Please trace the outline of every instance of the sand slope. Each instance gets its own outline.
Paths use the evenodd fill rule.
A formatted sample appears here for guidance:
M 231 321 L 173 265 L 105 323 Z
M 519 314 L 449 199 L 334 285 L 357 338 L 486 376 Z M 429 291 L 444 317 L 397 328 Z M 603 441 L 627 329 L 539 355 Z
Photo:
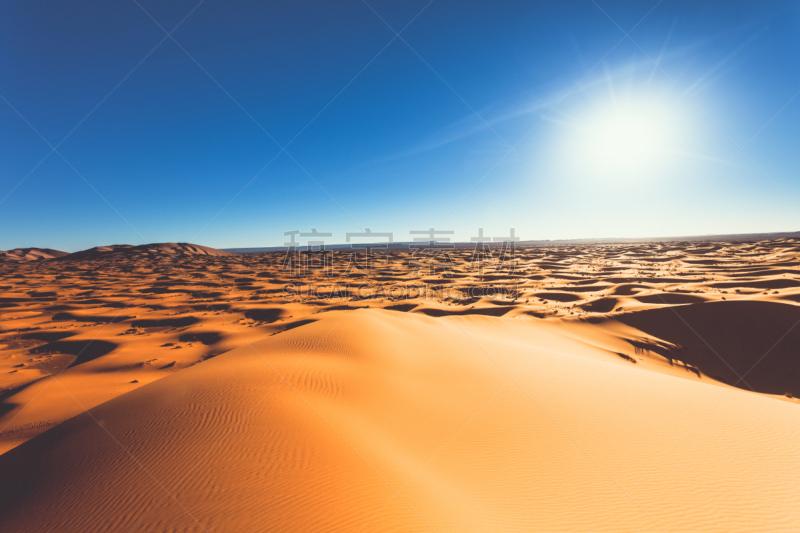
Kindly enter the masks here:
M 733 388 L 643 370 L 612 351 L 620 341 L 613 327 L 585 335 L 587 324 L 564 320 L 538 321 L 475 316 L 434 317 L 384 310 L 329 311 L 316 322 L 255 342 L 127 393 L 57 426 L 0 456 L 0 531 L 797 531 L 800 526 L 800 494 L 798 490 L 800 411 L 796 404 Z

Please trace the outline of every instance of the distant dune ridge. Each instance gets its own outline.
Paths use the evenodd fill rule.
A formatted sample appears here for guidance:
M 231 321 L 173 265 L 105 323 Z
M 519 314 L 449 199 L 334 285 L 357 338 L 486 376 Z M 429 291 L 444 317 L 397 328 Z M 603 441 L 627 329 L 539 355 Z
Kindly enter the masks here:
M 114 253 L 132 256 L 143 253 L 156 253 L 217 256 L 244 253 L 262 253 L 287 250 L 284 246 L 219 249 L 188 243 L 154 243 L 143 245 L 119 245 L 101 246 L 73 253 L 43 248 L 22 248 L 6 251 L 0 251 L 0 261 L 42 260 L 69 256 L 70 259 L 88 259 L 104 257 L 109 253 Z M 651 243 L 686 242 L 742 242 L 800 238 L 800 232 L 775 232 L 771 233 L 692 236 L 676 237 L 640 238 L 569 239 L 561 240 L 531 240 L 517 242 L 518 246 L 559 246 Z M 407 249 L 410 243 L 397 242 L 389 245 L 390 248 Z M 328 245 L 333 249 L 352 249 L 351 244 Z M 474 243 L 452 243 L 459 248 L 474 247 Z M 499 243 L 489 243 L 490 246 L 499 246 Z
M 11 261 L 34 261 L 52 259 L 69 255 L 68 253 L 56 250 L 43 248 L 19 248 L 14 250 L 4 251 L 0 251 L 0 262 Z
M 757 241 L 800 238 L 800 231 L 793 232 L 782 232 L 747 234 L 678 236 L 647 238 L 597 238 L 546 240 L 532 240 L 518 241 L 517 245 L 526 247 L 591 245 L 624 244 L 672 243 L 681 242 L 685 243 L 704 242 L 750 242 Z M 235 253 L 261 253 L 288 250 L 285 246 L 232 248 L 223 250 Z M 394 242 L 386 245 L 388 249 L 408 249 L 409 245 L 419 246 L 416 242 Z M 451 244 L 456 248 L 474 248 L 475 242 L 455 242 Z M 352 248 L 352 244 L 334 244 L 325 246 L 330 249 L 347 249 Z M 502 246 L 502 242 L 493 242 L 484 244 L 490 247 L 497 247 Z
M 0 531 L 456 531 L 785 531 L 800 531 L 800 399 L 800 238 L 752 242 L 643 243 L 618 245 L 521 246 L 514 269 L 502 261 L 476 266 L 470 249 L 453 250 L 451 269 L 410 270 L 408 252 L 390 250 L 366 272 L 353 271 L 348 251 L 333 251 L 330 269 L 293 277 L 280 253 L 236 255 L 190 244 L 101 247 L 49 260 L 12 260 L 0 264 Z
M 0 262 L 9 261 L 33 261 L 53 259 L 74 260 L 88 260 L 120 256 L 131 257 L 136 257 L 144 255 L 159 255 L 163 254 L 176 255 L 192 255 L 225 256 L 233 253 L 204 246 L 186 243 L 157 243 L 137 246 L 129 245 L 121 245 L 101 246 L 73 253 L 69 253 L 56 250 L 39 248 L 22 248 L 6 251 L 0 251 Z
M 229 252 L 223 251 L 208 247 L 192 244 L 184 243 L 158 243 L 152 244 L 135 246 L 129 245 L 118 245 L 97 247 L 63 256 L 61 260 L 89 260 L 103 258 L 107 258 L 111 256 L 122 256 L 132 258 L 144 255 L 161 255 L 165 254 L 174 255 L 185 255 L 189 256 L 194 255 L 219 256 L 233 255 Z

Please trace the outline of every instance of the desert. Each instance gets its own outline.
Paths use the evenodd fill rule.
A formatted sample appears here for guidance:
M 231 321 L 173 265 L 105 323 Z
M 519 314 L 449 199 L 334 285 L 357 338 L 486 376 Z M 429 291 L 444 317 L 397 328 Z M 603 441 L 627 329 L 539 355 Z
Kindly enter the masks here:
M 186 244 L 110 247 L 48 258 L 21 257 L 2 262 L 2 358 L 3 392 L 0 525 L 3 530 L 104 531 L 300 531 L 597 531 L 793 531 L 800 522 L 796 476 L 799 466 L 800 398 L 800 239 L 749 242 L 692 242 L 534 247 L 517 249 L 513 262 L 500 260 L 496 248 L 477 264 L 474 250 L 464 249 L 410 270 L 411 252 L 387 251 L 361 271 L 353 271 L 351 252 L 335 251 L 328 270 L 287 269 L 288 252 L 237 254 Z
M 571 0 L 292 0 L 175 0 L 15 0 L 0 2 L 0 533 L 798 533 L 800 526 L 800 0 Z

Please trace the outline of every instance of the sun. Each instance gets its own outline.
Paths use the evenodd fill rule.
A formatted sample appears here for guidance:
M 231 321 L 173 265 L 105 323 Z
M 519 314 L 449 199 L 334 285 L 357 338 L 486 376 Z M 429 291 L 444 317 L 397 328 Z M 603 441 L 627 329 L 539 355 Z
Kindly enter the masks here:
M 646 174 L 662 163 L 664 158 L 668 156 L 676 135 L 674 119 L 667 106 L 656 103 L 626 102 L 617 102 L 589 115 L 580 129 L 578 152 L 585 171 L 595 176 L 610 176 L 622 178 Z

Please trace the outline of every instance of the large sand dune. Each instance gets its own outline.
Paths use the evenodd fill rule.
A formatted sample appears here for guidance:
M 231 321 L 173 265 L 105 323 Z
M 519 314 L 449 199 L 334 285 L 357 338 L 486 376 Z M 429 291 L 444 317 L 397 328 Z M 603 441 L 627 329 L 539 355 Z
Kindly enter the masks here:
M 454 253 L 450 270 L 408 270 L 409 254 L 391 253 L 371 272 L 358 274 L 341 266 L 297 279 L 282 269 L 284 255 L 224 256 L 144 252 L 7 264 L 3 267 L 4 393 L 0 464 L 0 531 L 797 531 L 800 527 L 800 406 L 797 401 L 800 342 L 800 244 L 792 239 L 757 243 L 664 244 L 523 249 L 514 272 L 498 261 L 477 272 L 467 252 Z
M 800 524 L 800 494 L 797 489 L 799 406 L 750 393 L 639 370 L 599 347 L 564 336 L 559 325 L 470 317 L 429 318 L 377 310 L 333 311 L 320 321 L 238 349 L 106 403 L 55 428 L 2 456 L 0 467 L 4 490 L 0 525 L 6 530 L 99 531 L 523 531 L 794 531 Z

